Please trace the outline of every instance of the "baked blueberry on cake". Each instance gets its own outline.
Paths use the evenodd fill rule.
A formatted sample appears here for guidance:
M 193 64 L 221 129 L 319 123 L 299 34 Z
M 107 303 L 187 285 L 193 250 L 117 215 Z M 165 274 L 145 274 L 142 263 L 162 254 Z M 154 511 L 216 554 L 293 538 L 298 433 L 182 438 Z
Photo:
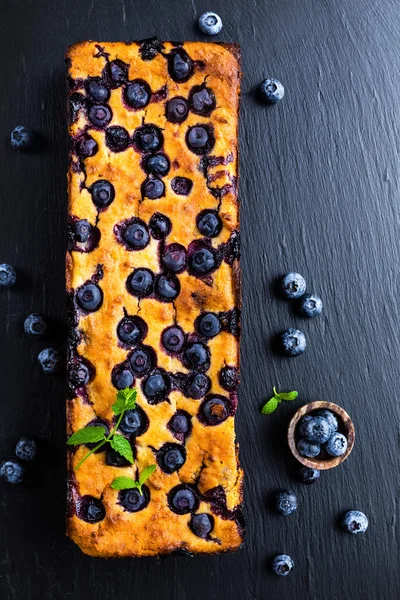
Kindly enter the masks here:
M 81 42 L 68 50 L 70 162 L 69 171 L 69 245 L 67 255 L 67 283 L 70 311 L 67 425 L 69 435 L 89 425 L 109 433 L 116 424 L 112 408 L 118 390 L 137 389 L 137 408 L 125 411 L 117 433 L 129 441 L 135 461 L 133 465 L 107 443 L 77 467 L 94 443 L 68 449 L 69 479 L 68 535 L 89 555 L 103 557 L 158 555 L 175 551 L 212 554 L 239 548 L 243 538 L 242 477 L 235 440 L 234 420 L 237 404 L 240 323 L 239 210 L 237 195 L 237 157 L 240 71 L 238 46 L 207 43 L 163 43 L 154 39 L 134 44 Z M 142 488 L 116 490 L 110 484 L 121 475 L 135 480 L 149 464 L 157 467 Z

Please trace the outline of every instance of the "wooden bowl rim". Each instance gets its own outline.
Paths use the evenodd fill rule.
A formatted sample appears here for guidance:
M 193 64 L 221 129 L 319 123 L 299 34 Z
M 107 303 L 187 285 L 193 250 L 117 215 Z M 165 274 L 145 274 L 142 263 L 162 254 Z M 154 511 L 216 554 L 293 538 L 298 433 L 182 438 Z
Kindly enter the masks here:
M 325 470 L 333 468 L 344 462 L 351 452 L 354 446 L 355 436 L 355 431 L 353 422 L 347 412 L 341 407 L 331 402 L 325 401 L 315 401 L 304 405 L 294 414 L 290 421 L 287 434 L 288 444 L 291 451 L 296 460 L 305 466 L 319 470 Z M 326 409 L 336 414 L 340 419 L 346 431 L 348 446 L 346 451 L 342 456 L 336 457 L 326 460 L 322 460 L 307 458 L 300 455 L 296 447 L 295 431 L 298 423 L 303 416 L 313 411 Z

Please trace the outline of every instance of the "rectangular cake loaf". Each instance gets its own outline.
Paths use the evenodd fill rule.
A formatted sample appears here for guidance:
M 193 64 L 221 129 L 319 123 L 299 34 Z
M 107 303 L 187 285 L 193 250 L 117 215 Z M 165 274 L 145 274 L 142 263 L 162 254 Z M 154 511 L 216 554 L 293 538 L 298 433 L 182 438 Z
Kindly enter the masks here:
M 240 302 L 238 172 L 239 48 L 235 45 L 196 42 L 172 43 L 153 39 L 135 43 L 99 43 L 88 41 L 73 45 L 67 53 L 70 145 L 67 289 L 70 306 L 69 329 L 67 435 L 96 424 L 108 434 L 116 423 L 112 408 L 118 390 L 137 389 L 136 408 L 125 412 L 117 431 L 130 443 L 135 461 L 133 465 L 107 443 L 76 468 L 94 444 L 69 447 L 68 534 L 86 554 L 101 557 L 146 556 L 180 551 L 190 553 L 218 553 L 239 548 L 243 538 L 242 479 L 234 428 L 239 367 Z M 121 475 L 135 480 L 149 464 L 157 467 L 141 489 L 114 489 L 110 484 Z

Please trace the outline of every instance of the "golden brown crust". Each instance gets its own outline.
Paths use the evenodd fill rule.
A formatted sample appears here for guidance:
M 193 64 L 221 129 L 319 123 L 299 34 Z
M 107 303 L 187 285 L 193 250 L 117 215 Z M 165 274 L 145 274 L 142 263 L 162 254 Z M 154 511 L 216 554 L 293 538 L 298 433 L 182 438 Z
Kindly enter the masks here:
M 70 244 L 66 264 L 66 277 L 71 306 L 69 372 L 82 357 L 95 369 L 88 384 L 72 390 L 67 409 L 68 434 L 99 418 L 111 425 L 113 416 L 111 408 L 116 392 L 111 380 L 112 368 L 125 362 L 130 351 L 117 340 L 116 329 L 124 314 L 140 316 L 147 323 L 148 331 L 143 343 L 157 351 L 157 368 L 164 369 L 173 382 L 176 372 L 188 377 L 191 371 L 182 364 L 181 357 L 168 354 L 160 342 L 163 329 L 176 323 L 196 341 L 195 320 L 203 312 L 219 313 L 224 330 L 211 339 L 199 339 L 208 346 L 211 359 L 207 374 L 211 381 L 210 393 L 225 397 L 231 415 L 216 426 L 205 425 L 198 416 L 202 400 L 189 399 L 180 385 L 173 385 L 167 401 L 150 404 L 141 387 L 143 380 L 137 377 L 138 403 L 149 419 L 149 428 L 134 440 L 136 467 L 106 466 L 104 452 L 92 455 L 73 476 L 71 471 L 88 450 L 82 445 L 68 455 L 69 491 L 68 534 L 86 554 L 103 557 L 155 555 L 177 551 L 192 553 L 217 553 L 237 549 L 242 542 L 243 528 L 241 512 L 243 479 L 235 445 L 234 416 L 237 401 L 235 392 L 229 394 L 220 383 L 220 371 L 226 365 L 239 368 L 238 333 L 232 324 L 240 305 L 240 274 L 237 245 L 239 214 L 237 194 L 237 156 L 240 71 L 240 50 L 238 45 L 188 42 L 178 46 L 166 41 L 150 60 L 141 59 L 142 42 L 124 43 L 81 42 L 70 47 L 66 55 L 71 88 L 69 95 L 77 110 L 69 128 L 72 149 L 68 181 L 70 224 Z M 135 216 L 148 225 L 153 214 L 158 212 L 168 216 L 173 224 L 165 244 L 178 243 L 187 249 L 193 241 L 202 243 L 203 237 L 196 227 L 196 216 L 204 208 L 217 211 L 222 221 L 222 232 L 207 242 L 218 257 L 218 268 L 202 279 L 185 270 L 179 274 L 180 292 L 173 303 L 162 302 L 153 295 L 139 300 L 128 292 L 126 282 L 133 269 L 145 267 L 159 274 L 162 243 L 152 238 L 144 249 L 130 252 L 120 241 L 115 226 Z M 166 190 L 164 196 L 154 200 L 142 196 L 142 183 L 147 178 L 143 166 L 143 156 L 132 143 L 123 152 L 113 152 L 107 146 L 103 128 L 95 129 L 87 117 L 88 100 L 84 82 L 88 77 L 101 77 L 107 62 L 119 60 L 129 65 L 128 80 L 144 80 L 151 87 L 152 98 L 145 108 L 134 111 L 124 103 L 122 93 L 125 85 L 113 88 L 107 104 L 113 114 L 109 126 L 123 126 L 131 135 L 144 123 L 154 124 L 162 130 L 164 138 L 163 153 L 170 159 L 170 172 L 162 178 Z M 156 462 L 155 452 L 166 443 L 180 443 L 166 426 L 177 409 L 191 416 L 192 431 L 185 441 L 186 461 L 177 472 L 166 474 L 159 466 L 149 481 L 150 501 L 146 508 L 132 514 L 118 503 L 118 492 L 110 487 L 111 480 L 120 475 L 135 476 L 136 470 Z M 191 514 L 178 515 L 168 506 L 167 493 L 181 483 L 195 486 L 199 499 L 198 513 L 209 513 L 214 519 L 214 529 L 206 539 L 196 536 L 189 526 Z M 165 103 L 176 95 L 188 99 L 192 87 L 205 85 L 215 94 L 216 106 L 207 117 L 190 111 L 182 124 L 171 123 L 165 116 Z M 206 158 L 196 155 L 187 147 L 186 132 L 195 125 L 213 126 L 216 143 Z M 76 301 L 76 290 L 90 280 L 99 285 L 104 296 L 100 309 L 87 314 L 79 310 Z M 194 63 L 193 75 L 185 82 L 178 83 L 170 77 L 167 67 L 168 55 L 178 49 L 186 52 Z M 88 523 L 76 515 L 83 495 L 100 499 L 105 510 L 105 517 L 97 523 Z M 73 233 L 74 221 L 85 218 L 99 232 L 100 241 L 84 253 L 85 246 L 77 243 Z M 115 188 L 115 200 L 104 210 L 98 211 L 92 200 L 91 187 L 97 180 L 108 180 Z M 188 196 L 177 195 L 170 186 L 173 177 L 186 177 L 194 183 Z M 79 156 L 78 142 L 87 135 L 97 142 L 97 151 L 90 157 Z

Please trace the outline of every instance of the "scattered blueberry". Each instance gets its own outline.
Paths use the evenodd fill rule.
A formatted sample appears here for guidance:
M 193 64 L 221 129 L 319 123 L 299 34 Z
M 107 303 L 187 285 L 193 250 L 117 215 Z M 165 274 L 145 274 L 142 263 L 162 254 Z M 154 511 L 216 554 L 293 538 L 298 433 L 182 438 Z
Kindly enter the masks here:
M 107 106 L 103 105 L 94 105 L 90 107 L 88 113 L 88 117 L 91 122 L 95 127 L 102 128 L 107 126 L 111 120 L 112 116 L 111 110 Z
M 38 356 L 38 360 L 41 365 L 43 369 L 44 373 L 49 375 L 58 373 L 61 369 L 62 362 L 61 355 L 55 350 L 51 348 L 46 348 L 40 352 Z
M 275 557 L 272 562 L 272 570 L 276 575 L 283 576 L 287 576 L 292 570 L 294 566 L 294 563 L 290 556 L 283 554 Z
M 129 358 L 130 365 L 132 370 L 137 377 L 142 377 L 147 374 L 152 370 L 156 363 L 156 357 L 154 351 L 151 347 L 146 346 L 142 346 L 135 349 L 131 354 Z
M 166 216 L 160 213 L 154 213 L 150 220 L 149 225 L 150 231 L 154 239 L 159 240 L 163 239 L 171 233 L 172 225 L 170 219 Z
M 199 503 L 198 499 L 193 489 L 185 484 L 181 484 L 172 488 L 168 494 L 168 500 L 169 506 L 173 512 L 182 515 L 187 514 L 196 510 L 197 510 Z
M 36 458 L 38 451 L 37 439 L 33 436 L 23 436 L 18 442 L 16 446 L 15 452 L 17 457 L 22 460 L 30 462 Z
M 193 112 L 202 116 L 208 117 L 215 108 L 216 106 L 216 101 L 215 96 L 211 89 L 207 87 L 204 84 L 200 86 L 194 86 L 191 91 L 189 97 L 189 103 L 190 107 Z
M 314 442 L 320 444 L 327 442 L 331 435 L 331 428 L 328 422 L 324 417 L 320 416 L 314 416 L 302 424 L 301 432 L 307 441 Z
M 215 143 L 214 137 L 210 130 L 204 126 L 199 125 L 189 128 L 186 138 L 189 149 L 196 154 L 201 155 L 208 153 L 213 147 Z
M 210 353 L 206 345 L 199 342 L 194 342 L 187 345 L 183 355 L 182 361 L 185 367 L 189 369 L 193 369 L 197 371 L 204 371 L 208 369 L 210 365 Z
M 82 309 L 88 312 L 92 312 L 96 311 L 101 307 L 103 299 L 103 293 L 100 287 L 93 283 L 86 283 L 78 289 L 76 296 L 77 303 Z
M 312 318 L 318 316 L 322 311 L 323 305 L 321 300 L 319 296 L 312 294 L 305 294 L 300 298 L 299 303 L 299 310 L 300 314 L 306 317 Z
M 191 418 L 189 414 L 182 410 L 178 410 L 171 418 L 168 424 L 168 428 L 175 434 L 188 434 L 191 429 Z
M 180 48 L 171 51 L 168 56 L 168 70 L 170 75 L 173 80 L 180 83 L 185 82 L 190 78 L 193 73 L 194 68 L 192 60 L 190 58 L 184 50 Z
M 154 175 L 158 175 L 165 176 L 168 172 L 170 167 L 170 163 L 167 157 L 162 154 L 157 154 L 155 155 L 149 156 L 145 162 L 145 170 L 149 173 Z
M 337 432 L 338 428 L 338 420 L 336 416 L 335 416 L 333 412 L 324 409 L 317 412 L 317 416 L 320 416 L 324 418 L 328 423 L 331 429 L 331 433 Z
M 161 274 L 156 277 L 154 287 L 155 293 L 160 300 L 166 302 L 171 302 L 176 299 L 180 292 L 180 283 L 177 277 L 171 274 Z
M 161 256 L 161 261 L 163 266 L 167 269 L 175 273 L 180 273 L 185 269 L 186 265 L 186 250 L 184 246 L 177 243 L 175 243 L 165 247 Z
M 297 449 L 300 455 L 304 457 L 310 458 L 314 458 L 318 456 L 320 452 L 320 445 L 316 443 L 312 443 L 303 438 L 297 443 Z
M 297 500 L 296 496 L 293 492 L 289 491 L 281 491 L 276 496 L 275 505 L 276 511 L 285 516 L 289 515 L 296 511 L 297 507 Z
M 124 97 L 127 104 L 131 107 L 135 109 L 140 109 L 145 107 L 150 102 L 151 94 L 151 90 L 149 85 L 143 80 L 138 79 L 128 84 L 124 92 Z
M 217 262 L 215 252 L 213 249 L 201 248 L 196 251 L 190 256 L 189 263 L 190 268 L 194 275 L 201 277 L 201 276 L 205 276 L 212 272 L 217 266 Z
M 126 511 L 131 512 L 137 512 L 144 509 L 148 504 L 150 500 L 150 494 L 149 489 L 145 484 L 142 487 L 142 495 L 137 488 L 123 490 L 119 492 L 118 497 L 118 502 Z
M 193 181 L 190 179 L 185 177 L 181 177 L 177 176 L 171 180 L 171 188 L 175 194 L 185 196 L 189 195 L 192 189 L 193 185 Z
M 184 446 L 178 444 L 170 443 L 165 443 L 157 452 L 157 462 L 162 470 L 164 472 L 168 474 L 178 471 L 185 462 L 186 458 L 186 451 Z
M 135 145 L 141 150 L 145 152 L 156 151 L 160 149 L 163 143 L 163 136 L 160 129 L 154 125 L 150 124 L 146 124 L 137 129 L 136 130 L 133 137 Z
M 202 513 L 200 514 L 196 514 L 192 516 L 190 523 L 190 527 L 195 535 L 201 538 L 207 538 L 210 533 L 213 529 L 214 523 L 214 518 L 210 515 L 206 513 Z
M 75 222 L 74 227 L 74 233 L 76 241 L 83 244 L 87 243 L 90 237 L 92 230 L 92 226 L 87 220 L 83 219 Z
M 133 295 L 139 298 L 143 298 L 150 295 L 153 291 L 154 279 L 154 274 L 148 269 L 144 268 L 140 268 L 134 270 L 132 274 L 128 277 L 127 284 L 128 291 Z
M 236 390 L 239 383 L 239 374 L 237 368 L 232 366 L 226 366 L 221 369 L 219 376 L 219 382 L 222 387 L 227 391 L 231 392 Z
M 23 482 L 25 474 L 25 468 L 23 464 L 16 458 L 10 458 L 3 461 L 0 465 L 0 477 L 6 482 L 12 484 L 19 484 Z
M 303 466 L 298 470 L 297 475 L 298 478 L 301 483 L 306 484 L 311 484 L 313 483 L 320 478 L 320 471 L 314 468 Z
M 162 401 L 166 400 L 170 389 L 170 383 L 169 378 L 166 373 L 160 371 L 156 371 L 149 375 L 143 383 L 143 391 L 150 404 L 155 404 Z
M 176 326 L 171 326 L 164 330 L 162 334 L 161 339 L 162 343 L 167 350 L 172 353 L 179 353 L 183 347 L 185 339 L 185 335 L 183 331 L 180 327 Z
M 30 129 L 23 126 L 17 126 L 11 133 L 11 146 L 19 150 L 28 150 L 32 148 L 34 144 L 35 140 L 35 136 L 34 132 Z
M 92 197 L 93 202 L 97 208 L 101 209 L 109 206 L 113 201 L 115 196 L 115 192 L 114 188 L 112 184 L 105 180 L 98 180 L 91 186 L 90 190 Z
M 150 177 L 145 180 L 142 184 L 141 188 L 142 198 L 148 198 L 152 200 L 157 199 L 165 195 L 165 186 L 162 180 L 155 177 Z
M 204 336 L 208 338 L 215 337 L 221 330 L 221 325 L 217 315 L 214 313 L 208 312 L 210 313 L 203 313 L 198 319 L 196 323 L 198 331 Z
M 124 366 L 119 366 L 114 368 L 112 374 L 112 383 L 116 389 L 121 390 L 132 387 L 135 381 L 135 379 L 131 371 L 128 367 Z
M 25 319 L 24 324 L 24 329 L 26 334 L 33 338 L 39 338 L 45 335 L 48 331 L 48 323 L 46 319 L 42 314 L 35 313 L 30 315 Z
M 86 496 L 81 497 L 77 504 L 77 508 L 76 512 L 78 517 L 88 523 L 93 524 L 97 523 L 101 521 L 105 518 L 106 512 L 103 504 L 100 499 L 88 495 L 84 495 Z
M 182 123 L 186 118 L 188 114 L 188 105 L 186 99 L 182 97 L 175 97 L 167 102 L 166 107 L 166 116 L 167 120 L 173 123 Z
M 129 66 L 121 60 L 117 59 L 110 62 L 108 62 L 104 69 L 104 74 L 105 78 L 109 81 L 111 85 L 115 88 L 120 86 L 128 80 L 128 74 Z
M 98 149 L 98 145 L 94 138 L 88 135 L 82 135 L 77 141 L 76 150 L 78 155 L 82 158 L 88 158 L 93 156 L 97 153 Z
M 198 24 L 201 31 L 206 34 L 211 35 L 216 35 L 221 31 L 222 27 L 222 21 L 218 14 L 211 12 L 204 12 L 199 18 Z
M 280 337 L 280 343 L 282 351 L 287 355 L 291 357 L 297 356 L 305 351 L 306 347 L 306 340 L 305 336 L 302 332 L 294 328 L 290 328 L 282 333 Z
M 15 269 L 11 265 L 7 264 L 0 264 L 0 287 L 11 287 L 15 284 L 17 279 Z
M 149 424 L 149 420 L 145 412 L 138 406 L 134 409 L 125 411 L 122 419 L 119 428 L 124 434 L 129 435 L 134 437 L 138 437 L 147 431 Z
M 88 384 L 90 380 L 92 375 L 91 371 L 85 362 L 80 360 L 70 368 L 69 373 L 69 379 L 74 387 L 79 387 L 84 386 Z
M 201 234 L 207 237 L 214 237 L 218 236 L 221 231 L 222 227 L 222 222 L 220 217 L 217 211 L 209 210 L 204 210 L 199 213 L 196 220 L 197 228 Z
M 110 91 L 104 83 L 100 77 L 94 77 L 88 79 L 85 83 L 85 88 L 88 95 L 95 101 L 100 103 L 107 102 L 110 96 Z
M 208 425 L 214 426 L 219 424 L 226 420 L 229 416 L 231 411 L 227 401 L 228 400 L 221 396 L 212 395 L 214 396 L 207 397 L 200 408 L 199 416 L 199 420 L 203 422 Z
M 209 391 L 211 387 L 211 383 L 209 377 L 202 373 L 195 373 L 190 376 L 188 381 L 186 393 L 188 397 L 198 400 L 205 396 Z
M 362 512 L 357 510 L 352 510 L 347 512 L 344 516 L 342 520 L 342 529 L 346 532 L 353 535 L 363 533 L 367 530 L 368 526 L 368 519 L 366 515 Z
M 117 335 L 120 340 L 124 343 L 128 345 L 133 345 L 142 341 L 147 334 L 148 328 L 147 324 L 141 317 L 137 316 L 125 316 L 119 323 L 117 327 Z
M 282 292 L 284 296 L 290 299 L 294 299 L 299 298 L 305 293 L 306 287 L 306 283 L 304 279 L 299 273 L 291 272 L 283 277 L 281 282 Z
M 129 248 L 133 250 L 142 250 L 148 245 L 150 238 L 149 234 L 148 229 L 145 223 L 139 219 L 134 219 L 129 226 L 125 229 L 123 233 L 123 237 Z
M 334 432 L 324 446 L 328 454 L 333 457 L 337 457 L 342 455 L 347 451 L 348 443 L 346 438 L 342 433 Z
M 282 100 L 284 93 L 284 88 L 282 84 L 278 80 L 273 78 L 269 78 L 262 81 L 259 87 L 259 91 L 262 99 L 270 104 L 275 104 Z
M 123 127 L 115 125 L 107 128 L 105 132 L 105 141 L 107 146 L 114 152 L 120 152 L 124 151 L 128 147 L 130 143 L 130 139 L 128 131 Z

